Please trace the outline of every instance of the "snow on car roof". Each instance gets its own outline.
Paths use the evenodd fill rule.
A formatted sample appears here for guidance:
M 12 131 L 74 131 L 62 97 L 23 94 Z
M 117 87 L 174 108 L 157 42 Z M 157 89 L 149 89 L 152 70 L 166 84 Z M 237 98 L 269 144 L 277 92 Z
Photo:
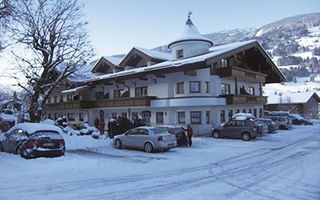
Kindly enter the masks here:
M 31 134 L 38 131 L 45 130 L 55 131 L 59 133 L 61 133 L 61 129 L 58 127 L 53 125 L 41 123 L 19 123 L 12 127 L 8 132 L 11 130 L 16 129 L 21 129 L 28 133 L 29 134 Z
M 237 119 L 240 117 L 244 118 L 245 119 L 253 119 L 256 117 L 254 116 L 250 113 L 236 113 L 238 114 L 234 114 L 232 117 L 232 118 Z

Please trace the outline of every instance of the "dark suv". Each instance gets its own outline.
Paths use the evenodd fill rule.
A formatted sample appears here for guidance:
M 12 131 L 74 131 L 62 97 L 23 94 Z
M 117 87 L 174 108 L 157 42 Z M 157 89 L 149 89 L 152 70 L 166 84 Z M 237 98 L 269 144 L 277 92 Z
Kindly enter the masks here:
M 212 129 L 212 136 L 215 138 L 227 137 L 232 138 L 238 138 L 247 141 L 253 138 L 255 138 L 259 135 L 258 130 L 258 128 L 254 120 L 248 119 L 250 120 L 232 120 L 224 124 L 219 127 L 216 127 Z

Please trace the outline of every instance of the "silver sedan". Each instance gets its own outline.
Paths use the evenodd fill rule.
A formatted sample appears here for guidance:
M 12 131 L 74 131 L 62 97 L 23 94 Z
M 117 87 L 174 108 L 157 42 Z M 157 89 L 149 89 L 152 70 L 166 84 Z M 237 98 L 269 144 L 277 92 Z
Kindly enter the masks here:
M 165 130 L 161 128 L 150 127 L 146 126 L 141 126 L 143 127 L 139 127 L 131 129 L 124 133 L 125 134 L 115 136 L 113 139 L 113 143 L 115 147 L 119 149 L 124 148 L 139 149 L 143 150 L 147 152 L 151 152 L 155 150 L 160 151 L 166 151 L 176 146 L 176 137 Z

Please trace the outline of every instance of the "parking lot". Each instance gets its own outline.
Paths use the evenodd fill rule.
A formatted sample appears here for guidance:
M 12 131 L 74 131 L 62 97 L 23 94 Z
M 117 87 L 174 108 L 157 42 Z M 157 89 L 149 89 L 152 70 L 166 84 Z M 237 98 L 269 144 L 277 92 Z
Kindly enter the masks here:
M 192 147 L 179 147 L 163 153 L 147 153 L 140 151 L 121 149 L 113 149 L 111 139 L 102 139 L 96 140 L 89 136 L 70 136 L 64 135 L 67 150 L 65 156 L 54 158 L 41 158 L 26 160 L 17 155 L 5 153 L 0 153 L 0 200 L 26 199 L 25 197 L 36 199 L 157 199 L 278 199 L 320 199 L 320 123 L 312 126 L 294 126 L 292 130 L 279 130 L 274 134 L 269 134 L 247 142 L 236 139 L 215 139 L 211 137 L 194 137 Z

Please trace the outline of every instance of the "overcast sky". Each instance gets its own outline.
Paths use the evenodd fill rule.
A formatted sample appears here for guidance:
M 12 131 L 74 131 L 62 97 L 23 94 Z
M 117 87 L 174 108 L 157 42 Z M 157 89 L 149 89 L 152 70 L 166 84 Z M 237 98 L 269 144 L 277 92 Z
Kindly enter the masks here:
M 234 29 L 238 28 L 259 27 L 283 18 L 300 14 L 316 12 L 320 12 L 320 0 L 81 0 L 84 5 L 85 20 L 89 23 L 88 27 L 90 34 L 90 39 L 98 57 L 111 55 L 128 53 L 131 48 L 135 46 L 147 48 L 152 48 L 169 43 L 180 35 L 187 18 L 188 10 L 193 12 L 191 19 L 202 34 L 212 33 L 217 31 Z

